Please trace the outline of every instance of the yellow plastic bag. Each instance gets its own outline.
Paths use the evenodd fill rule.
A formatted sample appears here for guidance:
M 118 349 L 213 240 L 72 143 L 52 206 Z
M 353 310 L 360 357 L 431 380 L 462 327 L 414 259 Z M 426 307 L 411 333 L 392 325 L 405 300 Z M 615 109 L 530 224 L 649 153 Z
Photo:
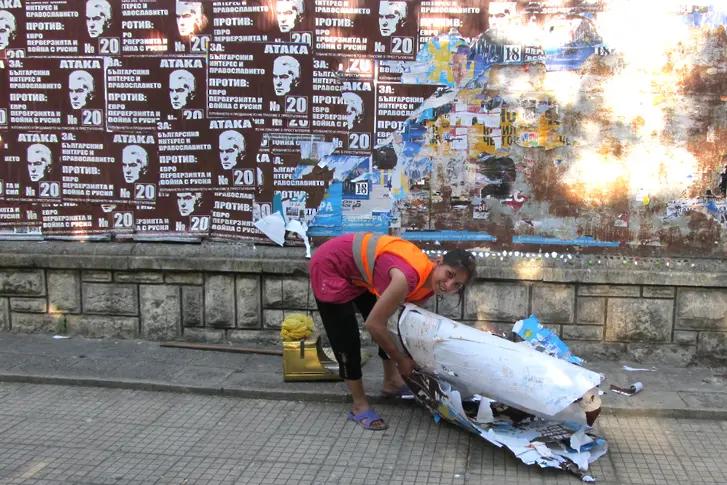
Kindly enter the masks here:
M 314 327 L 313 319 L 307 315 L 299 313 L 293 313 L 295 314 L 290 314 L 285 317 L 282 324 L 281 337 L 283 341 L 293 341 L 303 339 L 309 336 L 313 333 Z

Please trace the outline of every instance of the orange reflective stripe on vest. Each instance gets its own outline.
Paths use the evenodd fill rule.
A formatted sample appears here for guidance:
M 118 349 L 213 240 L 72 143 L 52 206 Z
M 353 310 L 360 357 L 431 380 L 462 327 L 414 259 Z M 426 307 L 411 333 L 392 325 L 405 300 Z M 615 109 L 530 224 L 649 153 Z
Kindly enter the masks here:
M 374 269 L 376 258 L 383 253 L 390 253 L 402 258 L 417 271 L 419 278 L 417 287 L 406 297 L 406 301 L 419 301 L 428 295 L 431 291 L 423 287 L 435 265 L 417 246 L 412 243 L 396 237 L 367 233 L 358 233 L 354 236 L 353 245 L 353 257 L 361 276 L 355 283 L 366 288 L 375 295 L 380 296 L 374 285 Z

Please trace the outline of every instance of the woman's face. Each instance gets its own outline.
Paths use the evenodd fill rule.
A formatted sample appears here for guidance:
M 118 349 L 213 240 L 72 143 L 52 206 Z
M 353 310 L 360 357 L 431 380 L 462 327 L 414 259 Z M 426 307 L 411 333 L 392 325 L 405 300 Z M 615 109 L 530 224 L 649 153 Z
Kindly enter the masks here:
M 439 295 L 455 293 L 459 292 L 464 286 L 468 278 L 468 273 L 463 267 L 455 267 L 439 262 L 433 271 L 432 276 L 432 288 L 435 295 Z

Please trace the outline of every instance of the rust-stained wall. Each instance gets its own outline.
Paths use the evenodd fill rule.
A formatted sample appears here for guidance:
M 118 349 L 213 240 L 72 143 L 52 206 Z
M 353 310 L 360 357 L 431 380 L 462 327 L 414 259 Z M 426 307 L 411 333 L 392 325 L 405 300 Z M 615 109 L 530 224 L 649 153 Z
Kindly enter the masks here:
M 669 2 L 589 2 L 591 9 L 526 14 L 522 4 L 517 5 L 518 15 L 501 16 L 505 23 L 493 26 L 468 52 L 468 68 L 473 74 L 445 93 L 430 111 L 421 110 L 408 121 L 410 134 L 392 140 L 402 171 L 401 223 L 403 236 L 418 239 L 414 231 L 433 231 L 427 238 L 449 246 L 452 239 L 471 239 L 465 245 L 531 250 L 578 250 L 596 252 L 635 252 L 666 255 L 724 253 L 727 209 L 719 178 L 727 163 L 727 49 L 726 16 L 715 5 L 685 10 L 670 8 Z M 505 62 L 502 58 L 519 46 L 521 56 L 530 46 L 543 46 L 544 53 L 533 47 L 533 62 Z M 497 240 L 472 243 L 485 232 Z

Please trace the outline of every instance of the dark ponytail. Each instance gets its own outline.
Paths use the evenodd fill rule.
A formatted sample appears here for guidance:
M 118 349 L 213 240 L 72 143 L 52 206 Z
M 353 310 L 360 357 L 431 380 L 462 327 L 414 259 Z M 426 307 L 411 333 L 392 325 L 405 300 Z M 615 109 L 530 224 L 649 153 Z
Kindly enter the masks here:
M 467 286 L 476 276 L 476 258 L 474 254 L 468 251 L 461 249 L 456 249 L 443 254 L 442 263 L 455 268 L 463 268 L 467 273 L 467 278 L 461 290 L 458 292 L 459 296 L 458 306 L 462 304 L 464 293 Z

